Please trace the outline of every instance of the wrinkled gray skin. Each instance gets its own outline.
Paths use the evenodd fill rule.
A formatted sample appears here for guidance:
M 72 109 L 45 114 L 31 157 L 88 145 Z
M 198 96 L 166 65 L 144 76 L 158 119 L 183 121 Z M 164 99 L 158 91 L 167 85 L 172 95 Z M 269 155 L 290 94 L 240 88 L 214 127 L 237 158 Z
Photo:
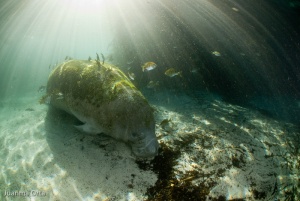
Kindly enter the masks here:
M 143 158 L 152 157 L 157 155 L 159 145 L 157 139 L 155 135 L 155 125 L 154 118 L 152 114 L 152 107 L 151 109 L 147 106 L 139 106 L 138 112 L 134 112 L 138 107 L 132 104 L 132 100 L 124 100 L 123 98 L 123 103 L 121 107 L 119 101 L 112 102 L 110 107 L 107 108 L 112 112 L 120 115 L 115 115 L 115 120 L 112 125 L 112 129 L 111 136 L 117 139 L 127 142 L 131 145 L 133 153 L 137 156 Z M 150 122 L 145 122 L 145 116 L 149 121 Z
M 159 145 L 155 133 L 155 126 L 153 110 L 144 97 L 133 85 L 130 81 L 117 67 L 107 64 L 102 65 L 100 69 L 94 61 L 71 60 L 60 65 L 53 71 L 49 77 L 47 85 L 47 93 L 46 98 L 49 99 L 50 105 L 68 112 L 76 117 L 85 124 L 76 127 L 84 132 L 92 134 L 98 134 L 103 133 L 117 139 L 125 142 L 131 146 L 133 152 L 137 157 L 144 158 L 148 158 L 157 155 Z
M 72 109 L 70 113 L 77 117 L 81 121 L 86 124 L 82 126 L 77 126 L 77 128 L 83 131 L 88 133 L 95 134 L 103 133 L 110 136 L 114 138 L 128 143 L 131 147 L 134 154 L 139 157 L 144 158 L 152 157 L 157 155 L 159 145 L 157 139 L 155 135 L 155 125 L 152 108 L 148 107 L 148 105 L 135 105 L 135 100 L 129 100 L 123 97 L 123 98 L 113 101 L 106 105 L 106 104 L 102 107 L 98 108 L 94 108 L 85 102 L 83 106 L 87 112 L 90 108 L 95 111 L 90 111 L 89 115 L 84 116 L 84 115 L 79 113 L 77 108 Z M 98 124 L 96 118 L 91 118 L 96 111 L 97 118 L 103 119 Z M 109 123 L 107 122 L 111 123 L 109 127 L 104 126 Z M 147 122 L 144 120 L 147 119 Z

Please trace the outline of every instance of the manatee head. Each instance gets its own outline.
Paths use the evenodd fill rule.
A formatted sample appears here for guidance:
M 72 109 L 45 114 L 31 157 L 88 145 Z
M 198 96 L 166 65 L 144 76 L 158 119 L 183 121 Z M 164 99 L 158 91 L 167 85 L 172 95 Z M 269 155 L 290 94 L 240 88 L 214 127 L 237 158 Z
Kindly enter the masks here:
M 157 139 L 155 135 L 155 129 L 153 128 L 146 127 L 142 128 L 133 130 L 129 134 L 129 140 L 128 140 L 131 146 L 133 152 L 136 156 L 144 158 L 156 156 L 158 152 L 159 145 Z M 153 127 L 155 127 L 154 121 L 153 123 Z
M 142 95 L 138 95 L 130 98 L 120 98 L 111 105 L 111 112 L 114 116 L 111 127 L 111 131 L 115 138 L 120 139 L 128 143 L 131 147 L 133 152 L 137 157 L 146 158 L 152 157 L 157 155 L 159 146 L 155 133 L 155 123 L 154 119 L 153 110 L 146 100 Z

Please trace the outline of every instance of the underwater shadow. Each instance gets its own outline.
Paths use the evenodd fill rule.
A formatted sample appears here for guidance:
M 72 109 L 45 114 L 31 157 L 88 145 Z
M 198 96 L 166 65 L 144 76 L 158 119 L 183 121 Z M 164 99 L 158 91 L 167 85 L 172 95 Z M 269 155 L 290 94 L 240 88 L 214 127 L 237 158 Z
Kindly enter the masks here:
M 249 109 L 259 111 L 263 115 L 285 123 L 292 123 L 295 125 L 300 125 L 300 106 L 299 97 L 298 99 L 287 95 L 285 96 L 255 96 L 246 98 L 240 97 L 231 97 L 223 96 L 223 100 L 229 104 L 240 105 L 238 106 L 249 108 Z
M 147 187 L 151 185 L 155 182 L 156 178 L 153 172 L 140 170 L 137 165 L 129 147 L 123 143 L 103 135 L 96 136 L 83 133 L 75 128 L 74 125 L 78 125 L 82 123 L 71 115 L 65 112 L 49 107 L 45 121 L 46 135 L 46 139 L 54 157 L 54 161 L 58 168 L 65 173 L 61 176 L 59 184 L 59 197 L 62 199 L 83 199 L 87 198 L 100 199 L 106 199 L 110 198 L 123 199 L 129 194 L 133 194 L 137 197 L 143 193 Z

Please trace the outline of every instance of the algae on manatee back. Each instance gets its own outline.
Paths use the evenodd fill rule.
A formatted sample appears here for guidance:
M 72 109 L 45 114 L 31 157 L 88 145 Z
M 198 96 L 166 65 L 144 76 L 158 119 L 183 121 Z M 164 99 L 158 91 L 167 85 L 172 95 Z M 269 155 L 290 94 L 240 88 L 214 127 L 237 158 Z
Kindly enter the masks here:
M 125 142 L 130 145 L 134 154 L 139 157 L 151 157 L 157 155 L 158 143 L 155 134 L 155 127 L 153 110 L 143 95 L 137 89 L 120 69 L 112 65 L 104 63 L 99 67 L 96 61 L 80 60 L 69 60 L 57 66 L 50 75 L 48 80 L 46 97 L 49 99 L 50 105 L 68 112 L 76 117 L 85 124 L 78 127 L 82 131 L 95 134 L 103 133 Z M 56 98 L 57 94 L 63 94 L 63 98 Z

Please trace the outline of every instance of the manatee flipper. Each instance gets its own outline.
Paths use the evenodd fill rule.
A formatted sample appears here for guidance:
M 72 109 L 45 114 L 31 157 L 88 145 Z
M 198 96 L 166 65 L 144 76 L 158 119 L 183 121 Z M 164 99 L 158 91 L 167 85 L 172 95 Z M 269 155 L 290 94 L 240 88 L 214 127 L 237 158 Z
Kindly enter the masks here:
M 100 134 L 102 131 L 98 128 L 96 128 L 91 125 L 87 123 L 85 123 L 85 124 L 77 126 L 74 126 L 74 127 L 83 132 L 91 134 Z

